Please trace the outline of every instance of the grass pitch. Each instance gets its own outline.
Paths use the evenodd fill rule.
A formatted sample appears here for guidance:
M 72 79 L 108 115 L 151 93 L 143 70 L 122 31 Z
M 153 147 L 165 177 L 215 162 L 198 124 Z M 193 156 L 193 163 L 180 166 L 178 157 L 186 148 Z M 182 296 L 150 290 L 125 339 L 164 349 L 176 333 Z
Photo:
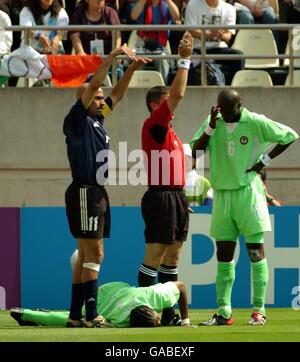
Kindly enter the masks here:
M 0 311 L 0 342 L 215 342 L 291 342 L 300 341 L 300 310 L 296 311 L 289 309 L 267 309 L 267 326 L 248 326 L 247 322 L 251 314 L 250 310 L 242 309 L 234 310 L 235 325 L 231 326 L 203 327 L 193 328 L 168 327 L 154 328 L 125 328 L 103 329 L 75 329 L 44 327 L 19 327 L 15 320 L 11 318 L 8 311 Z M 190 318 L 193 324 L 198 325 L 199 322 L 209 319 L 214 312 L 207 310 L 190 310 Z

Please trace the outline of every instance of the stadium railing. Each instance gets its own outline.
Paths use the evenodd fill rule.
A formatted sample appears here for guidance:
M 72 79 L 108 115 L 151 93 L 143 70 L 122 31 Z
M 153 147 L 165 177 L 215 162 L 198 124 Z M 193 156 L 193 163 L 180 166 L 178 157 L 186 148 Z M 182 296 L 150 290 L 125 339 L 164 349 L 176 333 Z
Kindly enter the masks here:
M 235 30 L 246 29 L 266 29 L 288 31 L 288 54 L 283 54 L 273 55 L 267 54 L 257 55 L 253 54 L 242 55 L 238 54 L 232 55 L 206 54 L 205 47 L 205 37 L 201 37 L 201 54 L 193 54 L 190 59 L 200 59 L 201 63 L 201 86 L 206 86 L 206 68 L 205 63 L 207 60 L 230 59 L 289 59 L 288 73 L 289 75 L 289 85 L 293 86 L 294 82 L 294 64 L 293 59 L 300 59 L 300 54 L 294 55 L 294 47 L 300 48 L 300 24 L 277 24 L 225 25 L 204 25 L 200 24 L 195 26 L 181 25 L 143 25 L 143 30 L 153 30 L 182 31 L 196 29 L 203 31 L 208 30 L 221 29 L 231 29 Z M 49 31 L 57 30 L 66 31 L 112 31 L 112 43 L 115 44 L 117 30 L 124 31 L 141 30 L 141 25 L 122 25 L 101 25 L 97 26 L 77 25 L 71 25 L 63 27 L 55 26 L 32 26 L 28 27 L 22 26 L 13 26 L 1 28 L 0 31 L 25 31 L 25 44 L 29 44 L 29 30 L 38 31 L 44 30 Z M 151 58 L 156 59 L 172 59 L 176 60 L 180 56 L 172 54 L 168 55 L 156 54 L 151 54 Z M 116 82 L 116 78 L 114 70 L 112 73 L 112 80 L 113 86 Z M 125 58 L 125 56 L 118 56 L 119 59 Z M 116 66 L 116 60 L 113 66 L 113 71 Z M 28 82 L 25 82 L 25 86 L 28 86 Z

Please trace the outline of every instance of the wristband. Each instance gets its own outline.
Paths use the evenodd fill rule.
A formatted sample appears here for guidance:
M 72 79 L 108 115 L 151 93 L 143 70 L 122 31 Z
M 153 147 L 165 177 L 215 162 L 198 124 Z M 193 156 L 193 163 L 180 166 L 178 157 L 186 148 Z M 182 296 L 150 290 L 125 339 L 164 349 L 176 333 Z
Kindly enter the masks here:
M 188 325 L 190 325 L 190 319 L 188 318 L 184 319 L 182 319 L 181 322 L 181 326 Z
M 259 161 L 262 163 L 266 166 L 268 166 L 270 164 L 271 160 L 271 159 L 268 154 L 265 154 L 261 160 Z
M 213 134 L 214 130 L 215 129 L 209 126 L 205 129 L 205 133 L 209 136 L 211 136 Z
M 41 34 L 41 32 L 37 31 L 34 33 L 34 38 L 35 40 L 39 40 L 39 38 Z
M 178 60 L 178 68 L 183 68 L 189 70 L 191 61 L 189 60 L 191 59 L 182 58 Z
M 272 196 L 270 196 L 266 198 L 267 202 L 271 203 L 272 201 L 273 203 L 274 197 Z

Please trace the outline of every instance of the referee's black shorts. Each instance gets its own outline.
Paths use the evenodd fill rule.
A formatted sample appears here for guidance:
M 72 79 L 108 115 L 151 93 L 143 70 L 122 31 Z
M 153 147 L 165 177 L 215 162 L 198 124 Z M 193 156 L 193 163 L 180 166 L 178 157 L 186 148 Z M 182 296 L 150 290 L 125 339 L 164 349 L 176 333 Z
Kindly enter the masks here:
M 74 238 L 101 239 L 104 237 L 108 238 L 110 234 L 110 208 L 108 195 L 104 187 L 97 184 L 98 183 L 88 184 L 80 183 L 73 181 L 66 191 L 65 195 L 66 211 L 70 230 Z
M 149 187 L 148 191 L 144 195 L 142 199 L 142 213 L 145 223 L 145 235 L 146 243 L 150 243 L 173 244 L 175 240 L 181 241 L 185 241 L 187 237 L 189 224 L 188 202 L 187 201 L 183 191 L 180 189 L 176 190 L 168 188 Z

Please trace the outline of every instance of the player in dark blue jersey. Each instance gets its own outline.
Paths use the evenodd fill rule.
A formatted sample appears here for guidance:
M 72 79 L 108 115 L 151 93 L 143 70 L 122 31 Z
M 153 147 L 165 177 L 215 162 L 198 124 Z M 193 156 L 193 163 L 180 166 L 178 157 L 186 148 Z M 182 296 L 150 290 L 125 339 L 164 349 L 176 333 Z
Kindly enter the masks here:
M 89 83 L 84 84 L 77 90 L 77 101 L 72 107 L 65 119 L 63 129 L 66 136 L 67 150 L 73 181 L 67 190 L 65 196 L 67 216 L 71 233 L 78 241 L 79 256 L 73 272 L 71 307 L 67 326 L 72 327 L 105 327 L 105 319 L 97 311 L 97 301 L 98 275 L 103 257 L 103 237 L 109 237 L 110 227 L 110 212 L 108 196 L 104 187 L 105 181 L 105 176 L 96 180 L 97 170 L 108 162 L 106 157 L 102 163 L 97 162 L 97 155 L 102 152 L 107 152 L 109 148 L 109 138 L 103 126 L 104 119 L 121 99 L 125 92 L 135 70 L 150 60 L 142 57 L 137 57 L 125 44 L 111 52 L 100 66 Z M 112 90 L 109 97 L 105 98 L 101 86 L 110 68 L 115 57 L 123 53 L 133 60 L 124 75 Z M 81 311 L 84 303 L 86 308 L 86 317 L 83 321 Z

